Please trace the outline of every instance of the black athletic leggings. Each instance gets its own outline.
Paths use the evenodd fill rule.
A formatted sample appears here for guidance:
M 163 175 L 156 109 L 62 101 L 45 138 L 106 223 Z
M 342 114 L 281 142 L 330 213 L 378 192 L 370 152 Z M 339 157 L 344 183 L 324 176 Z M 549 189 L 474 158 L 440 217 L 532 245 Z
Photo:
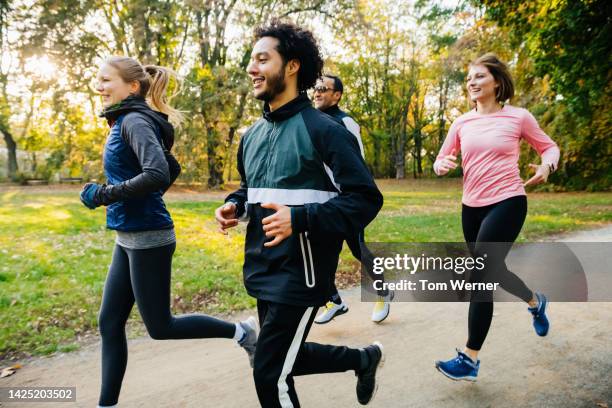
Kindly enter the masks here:
M 527 201 L 526 196 L 516 196 L 491 205 L 480 207 L 462 206 L 462 224 L 464 236 L 473 257 L 487 255 L 486 267 L 481 274 L 472 273 L 471 282 L 498 282 L 503 289 L 527 302 L 531 300 L 533 296 L 532 292 L 519 277 L 507 269 L 505 259 L 522 228 L 527 212 Z M 470 303 L 468 321 L 468 340 L 466 346 L 474 350 L 480 350 L 489 330 L 493 313 L 493 296 L 491 291 L 474 291 Z
M 105 285 L 99 317 L 99 328 L 102 340 L 102 384 L 99 405 L 110 406 L 117 403 L 127 362 L 127 346 L 125 325 L 135 301 L 150 336 L 155 339 L 232 338 L 235 333 L 235 325 L 209 316 L 196 314 L 173 317 L 170 310 L 170 297 L 171 263 L 176 243 L 161 247 L 141 250 L 129 249 L 116 245 Z

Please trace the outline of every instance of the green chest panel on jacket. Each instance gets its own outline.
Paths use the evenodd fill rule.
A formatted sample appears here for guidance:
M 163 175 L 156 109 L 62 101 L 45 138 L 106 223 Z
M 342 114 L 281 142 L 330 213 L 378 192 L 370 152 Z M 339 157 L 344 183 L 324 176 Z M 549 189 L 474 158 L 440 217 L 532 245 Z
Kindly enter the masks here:
M 278 122 L 269 122 L 264 119 L 260 119 L 245 136 L 243 143 L 243 160 L 247 181 L 248 188 L 297 189 L 327 190 L 326 176 L 322 160 L 313 145 L 301 114 L 299 113 L 284 121 Z

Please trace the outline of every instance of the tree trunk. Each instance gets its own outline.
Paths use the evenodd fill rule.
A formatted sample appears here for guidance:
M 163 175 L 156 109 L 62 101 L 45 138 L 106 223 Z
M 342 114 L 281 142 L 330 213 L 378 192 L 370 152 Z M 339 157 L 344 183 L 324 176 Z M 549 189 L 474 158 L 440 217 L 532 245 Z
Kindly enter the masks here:
M 395 178 L 399 180 L 405 178 L 405 159 L 404 157 L 396 157 L 396 176 Z M 398 151 L 397 156 L 400 156 Z
M 37 168 L 37 157 L 36 152 L 32 152 L 31 155 L 31 172 L 34 173 L 36 172 Z
M 395 154 L 396 172 L 396 179 L 405 179 L 405 162 L 406 160 L 405 155 L 407 134 L 406 130 L 407 126 L 407 121 L 405 109 L 401 109 L 401 125 L 400 134 Z
M 440 83 L 439 92 L 440 92 L 439 97 L 438 120 L 438 145 L 436 146 L 438 149 L 442 146 L 445 136 L 445 119 L 444 115 L 446 111 L 447 103 L 448 83 L 449 81 L 443 78 Z
M 373 152 L 372 163 L 373 173 L 374 177 L 380 177 L 380 162 L 381 144 L 378 135 L 374 134 L 371 136 L 372 144 L 372 148 Z
M 231 173 L 232 175 L 233 153 L 232 147 L 234 138 L 241 123 L 244 115 L 244 109 L 245 109 L 248 91 L 241 91 L 240 98 L 238 104 L 236 116 L 234 121 L 229 131 L 228 136 L 227 145 L 228 147 L 227 152 L 227 156 L 225 162 L 229 164 L 228 181 L 231 182 L 232 180 Z
M 228 170 L 227 180 L 230 184 L 232 181 L 232 176 L 233 154 L 232 146 L 236 131 L 236 127 L 232 126 L 229 131 L 228 138 L 228 146 L 227 150 L 225 163 Z
M 213 126 L 207 126 L 207 159 L 209 176 L 207 184 L 209 188 L 217 188 L 223 184 L 223 158 L 217 153 L 219 149 L 219 138 Z
M 9 130 L 3 126 L 0 128 L 0 132 L 3 134 L 5 143 L 7 148 L 8 156 L 8 177 L 12 180 L 14 180 L 18 169 L 17 155 L 16 153 L 17 147 L 16 143 Z
M 415 155 L 416 173 L 417 177 L 418 177 L 422 176 L 423 172 L 422 167 L 422 138 L 423 140 L 422 134 L 420 128 L 415 134 Z

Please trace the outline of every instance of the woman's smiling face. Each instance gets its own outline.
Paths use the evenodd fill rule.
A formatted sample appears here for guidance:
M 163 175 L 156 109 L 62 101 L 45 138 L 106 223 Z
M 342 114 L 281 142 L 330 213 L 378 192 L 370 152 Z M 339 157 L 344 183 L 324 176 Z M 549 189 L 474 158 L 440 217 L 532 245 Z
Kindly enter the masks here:
M 97 76 L 97 84 L 96 89 L 102 97 L 104 108 L 115 104 L 125 99 L 132 94 L 137 93 L 139 86 L 138 82 L 126 83 L 121 77 L 118 70 L 114 67 L 106 63 L 101 66 Z
M 488 100 L 490 98 L 496 98 L 497 90 L 499 85 L 488 69 L 488 68 L 483 65 L 474 65 L 470 66 L 467 78 L 467 89 L 472 102 Z

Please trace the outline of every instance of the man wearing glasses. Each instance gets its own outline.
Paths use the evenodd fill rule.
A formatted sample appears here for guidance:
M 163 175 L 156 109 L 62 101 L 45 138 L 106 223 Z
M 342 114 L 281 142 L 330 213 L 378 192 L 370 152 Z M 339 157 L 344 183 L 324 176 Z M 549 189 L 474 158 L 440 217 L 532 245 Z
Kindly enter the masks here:
M 364 149 L 360 134 L 360 128 L 356 121 L 345 112 L 340 109 L 338 105 L 343 95 L 343 84 L 340 78 L 329 74 L 325 74 L 318 79 L 314 91 L 314 97 L 315 107 L 319 110 L 331 116 L 335 119 L 351 132 L 355 137 L 359 146 L 362 157 L 364 157 Z M 315 323 L 322 324 L 328 323 L 335 317 L 348 312 L 348 306 L 341 298 L 335 285 L 335 281 L 331 283 L 332 293 L 322 313 L 314 320 Z M 389 315 L 390 307 L 390 302 L 393 297 L 393 293 L 385 289 L 378 292 L 379 298 L 374 307 L 371 318 L 376 323 L 380 323 Z M 354 257 L 363 262 L 360 243 L 365 241 L 363 230 L 359 235 L 353 239 L 346 241 Z M 382 275 L 376 277 L 376 279 L 381 279 Z M 370 268 L 365 267 L 369 272 Z

